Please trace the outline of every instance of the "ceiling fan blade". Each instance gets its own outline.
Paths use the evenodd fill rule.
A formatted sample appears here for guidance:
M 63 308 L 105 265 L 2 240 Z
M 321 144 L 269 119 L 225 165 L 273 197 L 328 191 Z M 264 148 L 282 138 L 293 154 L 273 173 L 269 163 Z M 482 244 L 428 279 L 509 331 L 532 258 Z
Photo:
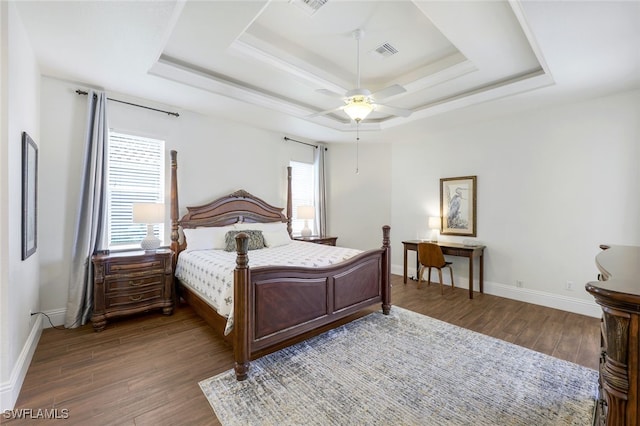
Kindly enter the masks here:
M 330 114 L 330 113 L 339 111 L 345 108 L 343 107 L 345 106 L 342 106 L 328 110 L 323 111 L 314 113 L 307 116 L 307 118 L 312 118 L 317 117 L 323 115 Z
M 407 117 L 411 115 L 412 111 L 411 110 L 402 108 L 394 107 L 386 105 L 379 104 L 375 104 L 375 110 L 377 111 L 403 117 Z
M 317 89 L 316 92 L 321 93 L 330 97 L 343 99 L 345 97 L 344 94 L 339 94 L 330 90 L 326 89 Z
M 372 97 L 377 100 L 381 100 L 398 94 L 406 92 L 406 90 L 403 86 L 396 84 L 387 87 L 376 92 L 372 94 Z

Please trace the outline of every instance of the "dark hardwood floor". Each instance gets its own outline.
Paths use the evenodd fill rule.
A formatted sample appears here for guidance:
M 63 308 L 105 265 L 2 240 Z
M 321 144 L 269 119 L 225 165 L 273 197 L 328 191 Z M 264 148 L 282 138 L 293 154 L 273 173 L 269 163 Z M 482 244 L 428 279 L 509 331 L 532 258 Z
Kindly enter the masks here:
M 16 409 L 31 409 L 35 415 L 38 409 L 58 409 L 58 415 L 68 414 L 68 419 L 56 423 L 91 425 L 200 425 L 219 424 L 209 404 L 198 386 L 198 382 L 233 367 L 232 349 L 186 305 L 180 305 L 173 316 L 165 316 L 156 312 L 110 322 L 102 333 L 95 333 L 90 324 L 74 330 L 47 329 L 43 331 L 16 405 Z M 599 319 L 579 315 L 489 295 L 476 293 L 473 300 L 468 299 L 468 290 L 446 287 L 443 296 L 437 283 L 418 289 L 414 280 L 403 286 L 402 276 L 393 276 L 392 304 L 585 366 L 597 369 L 599 353 Z M 13 425 L 33 424 L 34 420 L 9 420 L 0 415 L 1 422 Z M 36 424 L 48 424 L 46 420 L 38 420 Z

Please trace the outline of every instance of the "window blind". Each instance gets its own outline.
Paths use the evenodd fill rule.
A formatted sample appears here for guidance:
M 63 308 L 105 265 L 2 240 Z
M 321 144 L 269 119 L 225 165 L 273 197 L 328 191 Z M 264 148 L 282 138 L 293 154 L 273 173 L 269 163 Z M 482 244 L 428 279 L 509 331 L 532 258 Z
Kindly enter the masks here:
M 137 245 L 146 236 L 147 228 L 145 224 L 133 223 L 133 203 L 144 202 L 164 202 L 164 141 L 155 139 L 114 132 L 109 133 L 107 168 L 107 211 L 108 248 L 126 248 Z M 155 235 L 162 240 L 164 235 L 164 224 L 158 224 L 153 226 Z
M 290 165 L 292 169 L 292 186 L 291 190 L 292 194 L 292 232 L 299 235 L 304 226 L 304 220 L 297 218 L 297 207 L 303 205 L 314 205 L 315 179 L 314 168 L 314 164 L 301 162 L 290 161 Z M 309 226 L 315 234 L 315 227 L 312 220 Z

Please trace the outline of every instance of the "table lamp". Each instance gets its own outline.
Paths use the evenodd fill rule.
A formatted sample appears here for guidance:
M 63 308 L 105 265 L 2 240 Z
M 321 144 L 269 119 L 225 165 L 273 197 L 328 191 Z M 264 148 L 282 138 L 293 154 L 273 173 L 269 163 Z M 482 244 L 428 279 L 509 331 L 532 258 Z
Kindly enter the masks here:
M 428 220 L 428 226 L 431 230 L 431 234 L 430 241 L 433 242 L 437 242 L 438 240 L 438 235 L 441 223 L 441 221 L 440 217 L 429 217 Z
M 311 236 L 312 231 L 308 226 L 308 220 L 314 219 L 315 214 L 315 210 L 314 206 L 306 205 L 298 206 L 297 211 L 297 219 L 304 219 L 304 227 L 301 232 L 302 237 L 307 237 Z
M 155 251 L 160 245 L 161 241 L 154 235 L 153 228 L 153 224 L 164 222 L 164 218 L 165 214 L 164 209 L 164 204 L 160 203 L 133 203 L 133 223 L 143 223 L 147 225 L 147 234 L 140 244 L 145 251 Z

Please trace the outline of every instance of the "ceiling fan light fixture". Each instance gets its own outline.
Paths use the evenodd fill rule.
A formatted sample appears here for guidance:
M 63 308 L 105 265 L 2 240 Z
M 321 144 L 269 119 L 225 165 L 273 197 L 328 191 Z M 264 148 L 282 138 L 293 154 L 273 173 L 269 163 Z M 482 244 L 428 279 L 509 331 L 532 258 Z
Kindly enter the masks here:
M 358 124 L 368 116 L 373 111 L 379 111 L 385 114 L 407 117 L 413 112 L 407 109 L 391 107 L 378 102 L 379 100 L 406 92 L 406 89 L 397 84 L 379 90 L 375 93 L 371 93 L 368 89 L 361 87 L 360 60 L 360 40 L 364 34 L 363 29 L 356 29 L 352 34 L 357 42 L 357 53 L 356 70 L 357 68 L 356 88 L 348 91 L 347 91 L 343 98 L 341 95 L 326 89 L 321 89 L 317 91 L 335 97 L 342 97 L 345 105 L 329 110 L 318 112 L 310 115 L 309 117 L 313 117 L 330 113 L 338 110 L 342 110 L 353 120 Z M 386 43 L 376 49 L 377 53 L 382 55 L 381 49 L 390 55 L 398 52 L 395 48 L 388 43 Z
M 354 121 L 359 122 L 363 120 L 373 111 L 374 107 L 370 102 L 368 98 L 363 96 L 356 96 L 348 99 L 347 103 L 343 109 L 348 116 Z

